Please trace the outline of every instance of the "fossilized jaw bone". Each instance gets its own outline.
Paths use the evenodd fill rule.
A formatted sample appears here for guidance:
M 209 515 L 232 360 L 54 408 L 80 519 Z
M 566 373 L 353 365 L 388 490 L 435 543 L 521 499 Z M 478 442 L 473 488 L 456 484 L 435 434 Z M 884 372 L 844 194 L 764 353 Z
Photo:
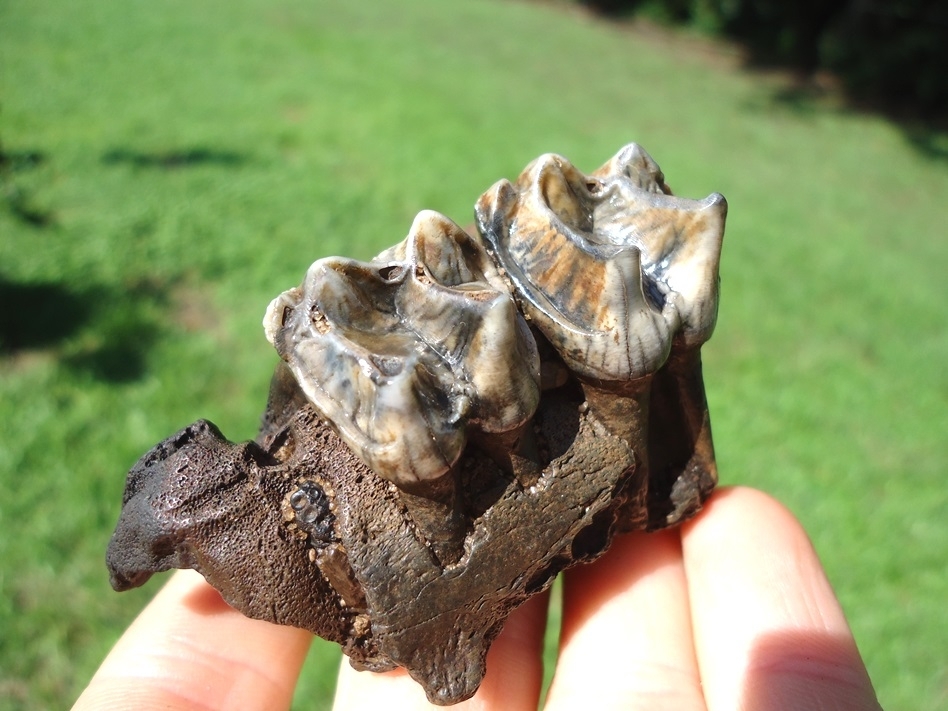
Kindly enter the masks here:
M 717 480 L 699 348 L 712 331 L 717 307 L 717 275 L 726 204 L 718 194 L 698 201 L 673 198 L 657 163 L 632 143 L 594 173 L 585 176 L 562 157 L 547 154 L 531 164 L 515 183 L 499 182 L 476 203 L 478 234 L 467 234 L 442 215 L 422 211 L 404 240 L 369 262 L 331 257 L 314 263 L 302 283 L 271 302 L 265 320 L 266 334 L 284 360 L 277 368 L 256 442 L 233 445 L 207 422 L 196 423 L 154 447 L 129 473 L 123 511 L 107 556 L 115 587 L 139 586 L 152 571 L 194 566 L 237 607 L 252 617 L 300 626 L 340 643 L 357 668 L 381 670 L 404 665 L 436 704 L 453 703 L 472 696 L 483 676 L 487 650 L 512 609 L 549 586 L 559 571 L 602 554 L 616 533 L 675 525 L 698 512 Z
M 371 263 L 335 258 L 319 260 L 310 268 L 301 287 L 290 290 L 273 301 L 264 320 L 267 336 L 290 367 L 305 393 L 348 443 L 378 475 L 406 488 L 441 477 L 455 464 L 465 445 L 468 425 L 486 432 L 502 432 L 519 428 L 531 417 L 539 401 L 539 363 L 535 344 L 511 297 L 488 284 L 484 272 L 490 260 L 480 260 L 469 236 L 447 218 L 429 211 L 418 215 L 405 242 Z

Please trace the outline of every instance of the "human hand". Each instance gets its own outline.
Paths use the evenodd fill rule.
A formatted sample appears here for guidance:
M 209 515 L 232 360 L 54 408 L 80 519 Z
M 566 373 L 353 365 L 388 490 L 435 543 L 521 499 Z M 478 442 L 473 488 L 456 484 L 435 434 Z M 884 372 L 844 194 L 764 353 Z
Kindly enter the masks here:
M 748 488 L 717 490 L 702 513 L 678 529 L 650 534 L 630 534 L 617 538 L 608 552 L 595 563 L 570 569 L 564 576 L 563 620 L 557 668 L 544 708 L 549 711 L 576 708 L 777 711 L 784 709 L 879 709 L 871 684 L 842 611 L 807 536 L 795 518 L 772 498 Z M 74 709 L 132 708 L 203 709 L 287 709 L 310 638 L 307 632 L 248 619 L 228 607 L 196 572 L 177 573 L 122 637 L 78 701 Z M 454 708 L 513 711 L 538 707 L 542 674 L 542 647 L 546 616 L 546 596 L 536 596 L 513 613 L 489 652 L 486 676 L 476 696 Z M 422 690 L 402 669 L 382 674 L 353 671 L 344 660 L 339 675 L 334 711 L 373 708 L 416 710 L 430 708 Z

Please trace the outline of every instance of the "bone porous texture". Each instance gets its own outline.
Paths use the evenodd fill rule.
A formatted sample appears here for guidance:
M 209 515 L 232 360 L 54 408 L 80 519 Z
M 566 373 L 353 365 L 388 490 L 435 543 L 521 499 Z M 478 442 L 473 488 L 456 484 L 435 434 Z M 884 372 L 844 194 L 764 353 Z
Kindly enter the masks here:
M 512 610 L 550 585 L 560 570 L 601 556 L 617 532 L 668 527 L 695 514 L 718 480 L 699 355 L 717 315 L 719 259 L 727 207 L 720 194 L 693 201 L 673 196 L 656 162 L 632 143 L 588 176 L 559 155 L 543 155 L 528 166 L 515 182 L 498 181 L 475 203 L 476 233 L 431 210 L 419 213 L 405 238 L 367 263 L 333 256 L 313 263 L 301 284 L 273 299 L 264 319 L 265 334 L 280 356 L 257 439 L 232 444 L 210 423 L 200 420 L 155 446 L 128 473 L 121 515 L 106 556 L 113 586 L 119 591 L 143 584 L 153 573 L 177 567 L 197 569 L 235 607 L 251 617 L 297 626 L 340 644 L 356 669 L 406 668 L 435 704 L 454 704 L 473 695 L 484 676 L 486 653 Z

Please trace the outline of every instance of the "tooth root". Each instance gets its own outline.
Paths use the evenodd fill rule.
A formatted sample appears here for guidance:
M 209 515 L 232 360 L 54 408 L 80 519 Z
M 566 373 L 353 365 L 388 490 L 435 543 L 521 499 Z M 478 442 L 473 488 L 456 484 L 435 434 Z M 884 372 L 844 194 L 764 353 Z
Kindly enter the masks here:
M 715 485 L 718 478 L 699 348 L 675 349 L 666 365 L 657 373 L 653 385 L 654 396 L 649 425 L 649 447 L 651 466 L 649 529 L 661 528 L 683 520 L 696 512 Z
M 404 504 L 416 527 L 417 531 L 428 545 L 437 565 L 443 568 L 457 563 L 463 557 L 466 529 L 466 522 L 462 512 L 458 488 L 458 476 L 454 470 L 450 470 L 439 479 L 427 482 L 421 487 L 401 487 L 399 499 Z

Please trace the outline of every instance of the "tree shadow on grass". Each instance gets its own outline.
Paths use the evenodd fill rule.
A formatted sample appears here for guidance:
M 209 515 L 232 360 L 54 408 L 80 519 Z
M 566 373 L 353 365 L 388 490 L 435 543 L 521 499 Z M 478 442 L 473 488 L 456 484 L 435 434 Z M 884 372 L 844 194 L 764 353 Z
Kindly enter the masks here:
M 125 164 L 140 168 L 153 168 L 169 170 L 195 167 L 203 165 L 212 165 L 224 167 L 237 167 L 248 162 L 249 156 L 237 152 L 199 147 L 176 149 L 165 151 L 141 151 L 124 147 L 111 149 L 102 155 L 101 161 L 108 165 Z
M 783 85 L 772 91 L 769 104 L 802 117 L 815 116 L 824 112 L 879 114 L 899 130 L 906 143 L 921 156 L 933 161 L 948 162 L 948 126 L 941 125 L 936 121 L 928 121 L 909 115 L 900 115 L 896 107 L 863 104 L 841 97 L 838 89 L 823 87 L 816 79 L 800 76 L 784 79 Z
M 710 5 L 692 0 L 579 0 L 581 4 L 606 21 L 626 25 L 687 27 L 715 36 L 740 51 L 744 71 L 778 79 L 768 105 L 808 116 L 829 111 L 879 115 L 899 129 L 910 147 L 930 160 L 948 161 L 948 87 L 943 66 L 948 58 L 948 15 L 943 4 L 921 0 L 898 3 L 869 3 L 841 0 L 819 3 L 789 3 L 746 1 Z
M 915 125 L 909 125 L 903 129 L 906 139 L 917 151 L 930 158 L 948 162 L 948 130 L 938 131 L 925 126 Z
M 42 208 L 36 204 L 31 193 L 18 184 L 15 178 L 16 174 L 29 171 L 41 167 L 47 160 L 46 154 L 33 150 L 14 151 L 6 150 L 0 144 L 0 191 L 3 203 L 12 215 L 19 221 L 30 226 L 42 228 L 55 225 L 55 217 L 52 211 Z
M 168 304 L 167 285 L 141 282 L 124 289 L 102 285 L 73 289 L 56 282 L 15 283 L 0 275 L 0 302 L 4 303 L 0 315 L 0 358 L 15 358 L 25 353 L 50 352 L 68 369 L 108 383 L 125 383 L 140 379 L 147 371 L 147 357 L 150 348 L 161 333 L 162 314 Z
M 0 315 L 0 354 L 9 354 L 25 350 L 33 350 L 53 347 L 72 336 L 88 321 L 92 311 L 92 305 L 88 299 L 76 298 L 74 294 L 60 284 L 47 282 L 37 283 L 19 283 L 11 282 L 0 276 L 0 301 L 3 305 Z

